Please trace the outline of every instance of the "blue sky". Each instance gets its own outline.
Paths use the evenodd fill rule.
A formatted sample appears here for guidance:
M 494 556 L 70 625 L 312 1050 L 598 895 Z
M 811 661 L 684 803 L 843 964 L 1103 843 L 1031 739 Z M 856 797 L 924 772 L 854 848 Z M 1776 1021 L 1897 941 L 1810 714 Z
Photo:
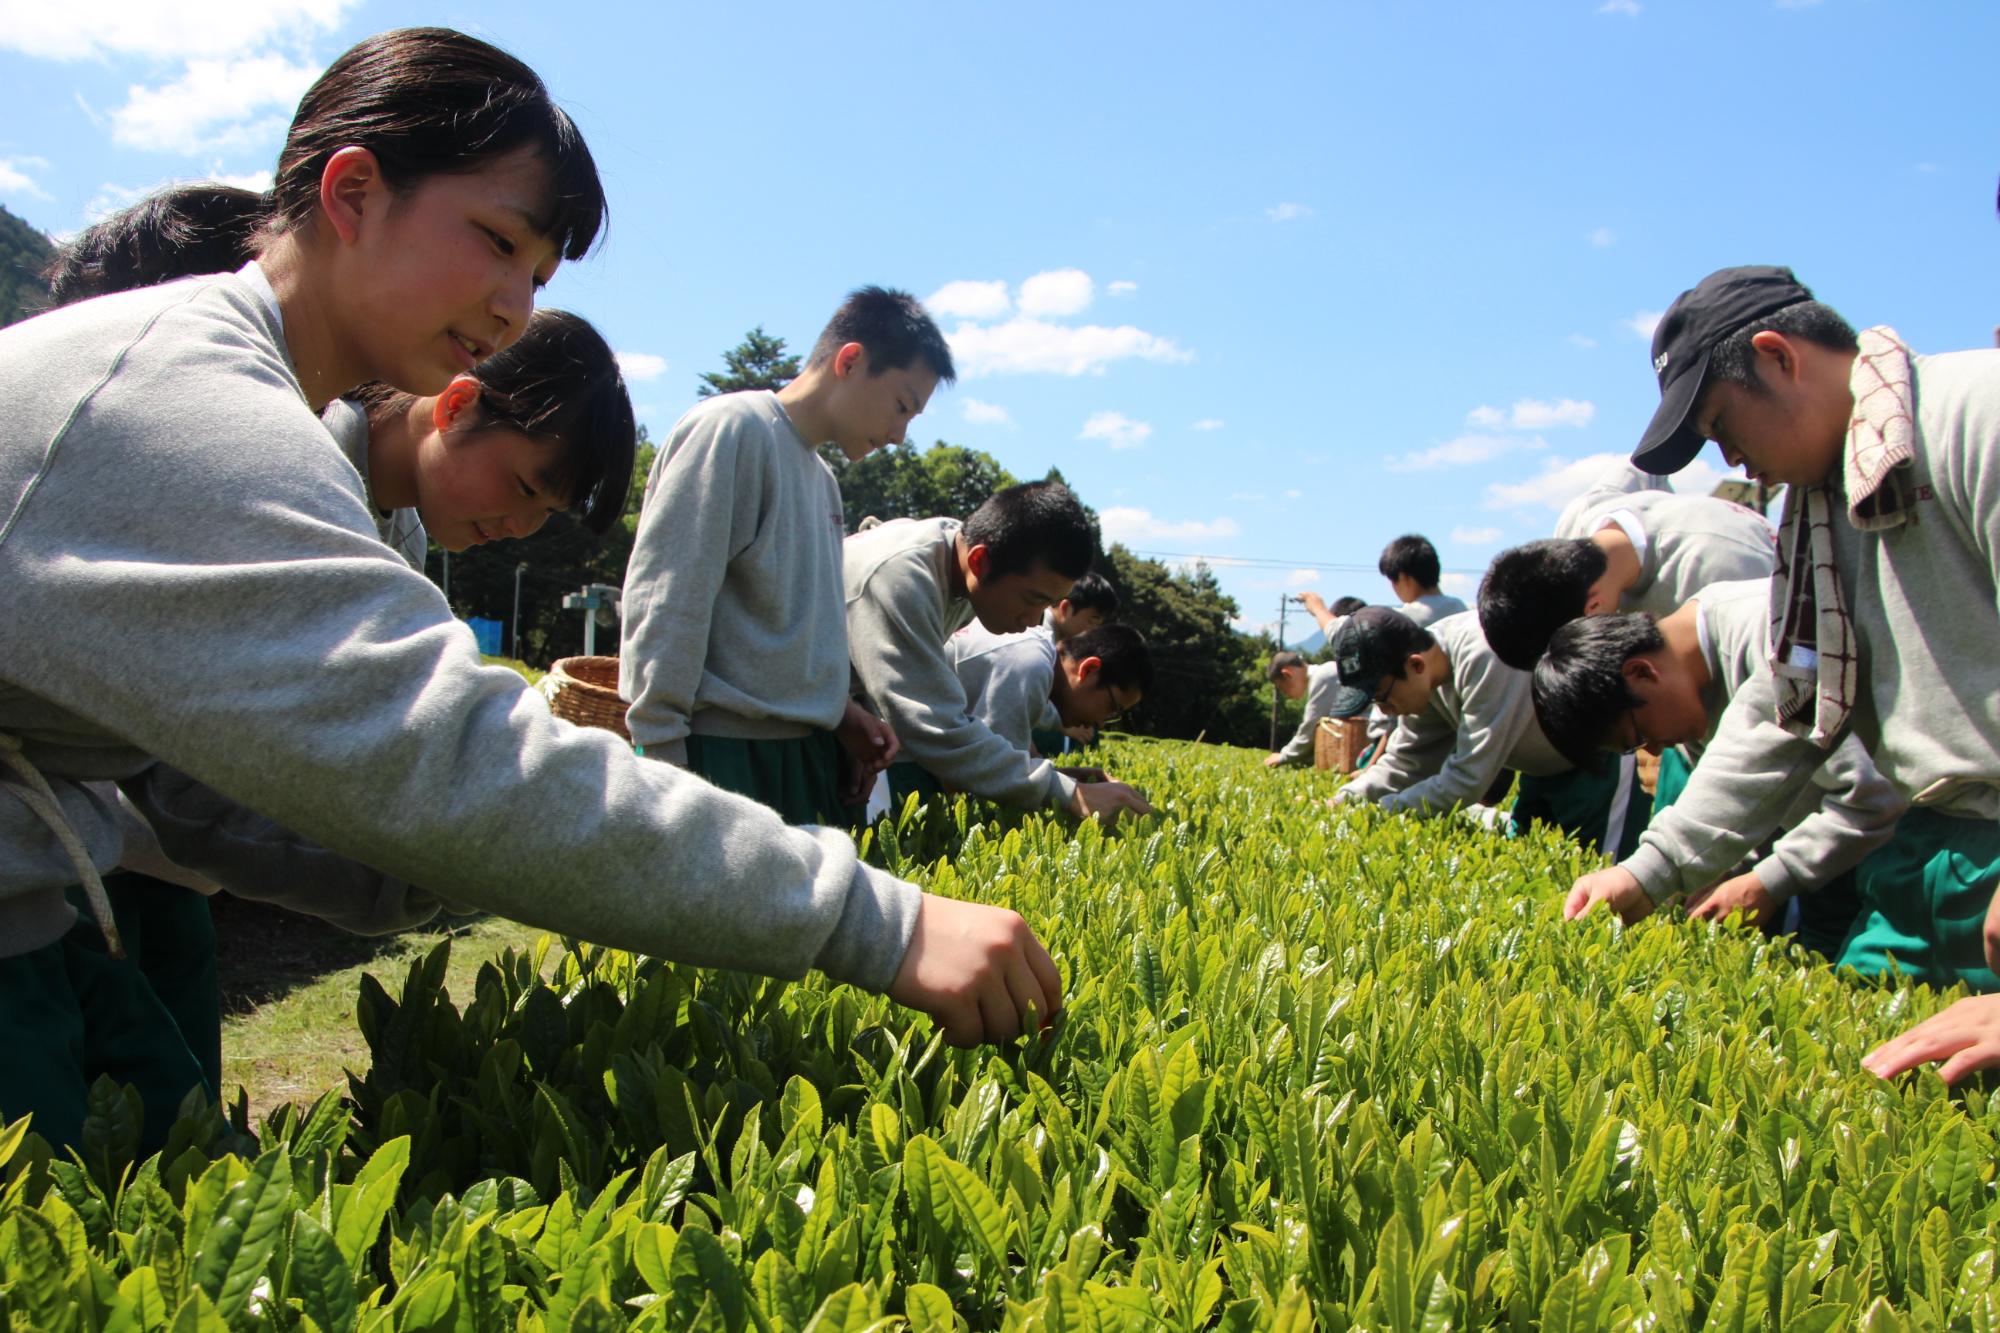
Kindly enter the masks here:
M 1385 596 L 1372 565 L 1384 541 L 1408 529 L 1429 533 L 1462 590 L 1500 547 L 1543 534 L 1594 458 L 1628 449 L 1657 401 L 1644 331 L 1680 290 L 1727 263 L 1785 263 L 1858 324 L 1892 323 L 1919 351 L 1990 345 L 2000 314 L 2000 125 L 1991 102 L 2000 6 L 1880 0 L 1266 5 L 416 5 L 393 0 L 65 5 L 0 0 L 0 204 L 56 233 L 169 178 L 260 179 L 304 83 L 353 39 L 400 24 L 447 23 L 496 40 L 534 64 L 586 131 L 612 194 L 612 228 L 600 254 L 559 274 L 548 299 L 595 319 L 625 356 L 642 417 L 658 436 L 693 399 L 695 377 L 756 323 L 804 347 L 848 287 L 880 281 L 931 299 L 964 372 L 912 432 L 986 449 L 1024 477 L 1058 464 L 1116 537 L 1144 553 L 1209 556 L 1250 624 L 1268 623 L 1287 589 Z

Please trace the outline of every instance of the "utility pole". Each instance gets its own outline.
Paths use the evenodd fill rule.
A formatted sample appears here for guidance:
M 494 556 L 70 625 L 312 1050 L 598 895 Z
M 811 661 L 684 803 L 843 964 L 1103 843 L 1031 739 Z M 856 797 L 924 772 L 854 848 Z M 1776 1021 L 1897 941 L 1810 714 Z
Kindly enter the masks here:
M 517 660 L 525 660 L 522 656 L 519 639 L 519 629 L 521 586 L 521 579 L 527 567 L 526 562 L 518 562 L 514 584 L 511 637 L 512 655 Z
M 621 590 L 618 586 L 592 583 L 576 593 L 565 595 L 563 602 L 564 609 L 578 609 L 586 612 L 584 656 L 595 656 L 595 630 L 600 623 L 609 626 L 619 610 Z
M 1269 749 L 1274 752 L 1279 748 L 1279 734 L 1282 696 L 1273 681 L 1273 699 L 1271 716 Z M 1277 651 L 1282 652 L 1285 648 L 1285 632 L 1286 620 L 1291 599 L 1289 595 L 1281 594 L 1277 627 Z
M 443 561 L 443 577 L 442 592 L 449 606 L 450 599 L 450 553 L 448 549 L 442 551 Z

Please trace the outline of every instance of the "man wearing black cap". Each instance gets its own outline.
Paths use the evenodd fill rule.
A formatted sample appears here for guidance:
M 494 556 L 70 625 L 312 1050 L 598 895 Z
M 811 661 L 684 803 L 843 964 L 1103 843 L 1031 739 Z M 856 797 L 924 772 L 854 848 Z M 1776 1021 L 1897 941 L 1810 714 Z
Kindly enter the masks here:
M 1371 767 L 1336 791 L 1335 803 L 1372 802 L 1387 811 L 1431 818 L 1474 805 L 1508 768 L 1523 774 L 1515 819 L 1543 818 L 1591 845 L 1619 846 L 1629 791 L 1612 776 L 1572 772 L 1570 764 L 1547 740 L 1535 718 L 1528 674 L 1504 665 L 1488 646 L 1472 611 L 1445 617 L 1425 629 L 1397 610 L 1368 606 L 1354 613 L 1335 635 L 1332 648 L 1342 687 L 1329 708 L 1333 717 L 1355 716 L 1373 704 L 1401 720 Z
M 1754 479 L 1788 486 L 1770 607 L 1771 676 L 1737 694 L 1680 801 L 1655 819 L 1629 865 L 1676 864 L 1768 825 L 1851 726 L 1883 774 L 1915 807 L 1894 840 L 1856 874 L 1865 904 L 1845 953 L 1873 949 L 1917 979 L 1994 989 L 2000 925 L 1988 912 L 2000 870 L 2000 392 L 2000 349 L 1918 357 L 1885 327 L 1858 334 L 1783 268 L 1754 267 L 1719 271 L 1677 299 L 1657 330 L 1652 351 L 1663 400 L 1633 459 L 1652 474 L 1684 468 L 1709 438 Z M 1565 903 L 1572 918 L 1605 900 L 1631 921 L 1652 907 L 1624 865 L 1581 878 Z

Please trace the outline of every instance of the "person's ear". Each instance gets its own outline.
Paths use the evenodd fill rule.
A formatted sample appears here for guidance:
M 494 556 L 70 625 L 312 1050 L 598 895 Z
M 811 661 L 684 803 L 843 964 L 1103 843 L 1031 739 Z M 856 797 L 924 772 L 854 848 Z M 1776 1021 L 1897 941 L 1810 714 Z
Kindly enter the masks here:
M 381 208 L 387 197 L 386 185 L 376 155 L 369 149 L 350 145 L 332 153 L 322 171 L 319 194 L 320 210 L 341 242 L 352 245 L 358 236 L 365 218 L 372 218 Z
M 834 356 L 832 362 L 833 373 L 838 378 L 846 379 L 854 375 L 858 372 L 866 373 L 866 348 L 858 342 L 850 342 L 841 346 Z
M 1774 330 L 1767 329 L 1754 334 L 1749 342 L 1761 360 L 1768 362 L 1772 372 L 1782 380 L 1792 380 L 1798 377 L 1801 364 L 1797 349 L 1786 335 Z
M 1405 675 L 1422 677 L 1426 672 L 1429 665 L 1423 653 L 1411 653 L 1406 659 Z
M 1091 656 L 1083 659 L 1076 664 L 1076 678 L 1079 684 L 1086 683 L 1096 676 L 1102 668 L 1101 657 Z
M 466 413 L 476 407 L 481 395 L 481 388 L 478 380 L 470 374 L 461 374 L 453 379 L 444 391 L 434 401 L 432 414 L 434 427 L 440 434 L 448 433 L 453 427 L 467 424 Z
M 989 549 L 984 543 L 968 547 L 966 555 L 966 569 L 975 578 L 984 580 L 991 566 L 991 558 Z M 859 347 L 858 343 L 850 346 Z
M 1653 662 L 1642 656 L 1636 656 L 1626 659 L 1621 668 L 1621 675 L 1628 686 L 1636 684 L 1657 685 L 1661 678 L 1660 670 Z

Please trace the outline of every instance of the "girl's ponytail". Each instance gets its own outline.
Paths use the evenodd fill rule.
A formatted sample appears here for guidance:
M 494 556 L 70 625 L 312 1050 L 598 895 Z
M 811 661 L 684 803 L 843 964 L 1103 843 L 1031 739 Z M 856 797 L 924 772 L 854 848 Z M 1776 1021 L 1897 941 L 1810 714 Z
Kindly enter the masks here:
M 101 295 L 151 286 L 184 277 L 234 271 L 255 256 L 257 238 L 270 216 L 271 196 L 215 183 L 199 183 L 166 188 L 92 225 L 61 246 L 44 271 L 52 308 Z

